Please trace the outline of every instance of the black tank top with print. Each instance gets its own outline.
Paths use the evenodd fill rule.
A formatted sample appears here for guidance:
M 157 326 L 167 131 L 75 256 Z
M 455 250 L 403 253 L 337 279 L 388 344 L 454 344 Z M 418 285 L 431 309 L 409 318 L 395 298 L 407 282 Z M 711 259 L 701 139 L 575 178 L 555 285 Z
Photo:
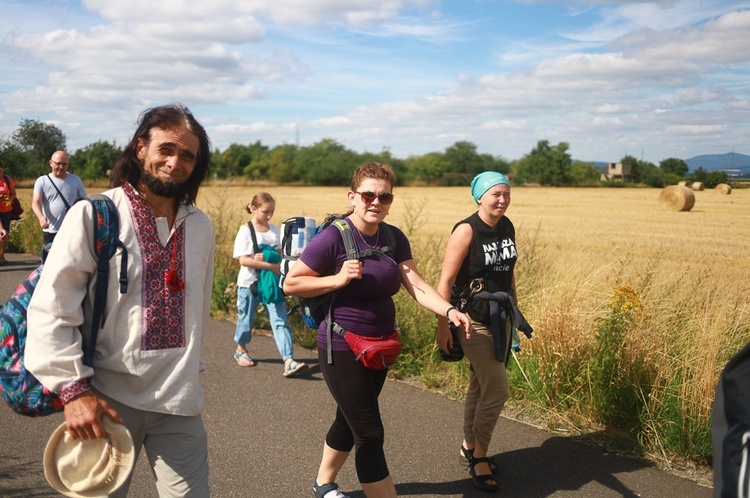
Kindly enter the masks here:
M 467 223 L 471 226 L 473 234 L 468 253 L 459 270 L 454 286 L 459 289 L 467 285 L 474 279 L 479 278 L 483 279 L 484 289 L 489 292 L 507 292 L 511 290 L 513 272 L 518 257 L 515 244 L 515 230 L 513 224 L 507 217 L 503 216 L 495 227 L 490 227 L 480 218 L 478 212 L 474 214 L 456 224 L 453 230 L 462 223 Z M 488 301 L 480 300 L 469 301 L 468 310 L 469 314 L 473 320 L 490 325 Z

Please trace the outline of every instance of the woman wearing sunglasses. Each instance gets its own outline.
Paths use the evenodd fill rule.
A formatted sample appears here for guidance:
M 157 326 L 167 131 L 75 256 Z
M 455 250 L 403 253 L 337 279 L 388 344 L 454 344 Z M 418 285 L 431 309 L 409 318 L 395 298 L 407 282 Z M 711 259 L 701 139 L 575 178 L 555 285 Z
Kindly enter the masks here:
M 420 305 L 447 318 L 470 334 L 469 318 L 453 307 L 422 279 L 413 260 L 409 243 L 402 231 L 383 222 L 391 207 L 396 176 L 390 167 L 375 162 L 362 164 L 354 173 L 347 197 L 351 209 L 346 218 L 361 257 L 348 260 L 342 230 L 332 225 L 312 239 L 286 277 L 283 290 L 289 295 L 312 297 L 330 293 L 335 296 L 326 306 L 330 305 L 330 321 L 348 334 L 352 333 L 369 339 L 391 336 L 397 329 L 393 297 L 402 285 Z M 355 448 L 355 465 L 359 481 L 367 497 L 396 497 L 395 486 L 389 472 L 383 450 L 384 430 L 378 407 L 378 398 L 386 378 L 388 368 L 374 369 L 366 367 L 356 356 L 342 335 L 327 333 L 328 319 L 320 324 L 318 340 L 319 364 L 329 389 L 338 406 L 334 420 L 326 436 L 321 464 L 313 487 L 316 498 L 345 498 L 334 482 L 351 450 Z M 327 361 L 330 348 L 332 361 Z
M 513 325 L 531 337 L 531 329 L 517 308 L 514 269 L 518 256 L 516 251 L 514 226 L 505 215 L 511 199 L 509 182 L 502 173 L 488 171 L 478 175 L 472 180 L 471 193 L 479 208 L 474 214 L 456 224 L 447 243 L 438 291 L 471 317 L 472 333 L 470 338 L 458 333 L 457 339 L 471 366 L 470 381 L 465 401 L 463 439 L 459 460 L 463 466 L 468 466 L 474 485 L 481 490 L 498 491 L 495 462 L 486 456 L 495 425 L 509 393 L 508 379 L 505 366 L 509 354 Z M 437 341 L 441 350 L 447 353 L 453 345 L 453 337 L 449 329 L 448 321 L 439 315 Z

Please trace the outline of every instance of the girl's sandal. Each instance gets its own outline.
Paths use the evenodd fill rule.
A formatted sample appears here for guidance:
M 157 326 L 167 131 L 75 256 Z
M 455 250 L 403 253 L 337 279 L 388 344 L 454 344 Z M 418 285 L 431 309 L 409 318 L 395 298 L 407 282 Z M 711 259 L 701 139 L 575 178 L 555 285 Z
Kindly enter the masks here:
M 286 363 L 284 369 L 283 376 L 288 378 L 295 376 L 304 371 L 308 368 L 308 365 L 303 362 L 299 362 L 292 359 L 290 362 Z
M 256 362 L 251 358 L 246 350 L 244 351 L 235 353 L 234 357 L 239 366 L 246 367 L 252 367 L 256 366 Z

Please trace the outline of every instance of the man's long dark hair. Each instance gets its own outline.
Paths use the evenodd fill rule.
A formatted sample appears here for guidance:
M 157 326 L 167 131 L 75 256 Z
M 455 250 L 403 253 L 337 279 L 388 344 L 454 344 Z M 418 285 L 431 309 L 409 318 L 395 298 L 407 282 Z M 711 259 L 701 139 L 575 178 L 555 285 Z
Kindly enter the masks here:
M 191 205 L 195 202 L 199 188 L 207 174 L 210 161 L 210 141 L 204 128 L 195 118 L 189 109 L 181 104 L 176 103 L 168 105 L 155 107 L 143 112 L 138 121 L 139 125 L 132 139 L 117 162 L 110 176 L 111 186 L 118 187 L 127 182 L 136 187 L 141 179 L 142 167 L 142 162 L 138 157 L 137 152 L 140 139 L 146 147 L 150 141 L 150 133 L 153 128 L 168 130 L 184 127 L 199 139 L 199 149 L 194 169 L 191 175 L 185 183 L 185 196 L 179 200 Z

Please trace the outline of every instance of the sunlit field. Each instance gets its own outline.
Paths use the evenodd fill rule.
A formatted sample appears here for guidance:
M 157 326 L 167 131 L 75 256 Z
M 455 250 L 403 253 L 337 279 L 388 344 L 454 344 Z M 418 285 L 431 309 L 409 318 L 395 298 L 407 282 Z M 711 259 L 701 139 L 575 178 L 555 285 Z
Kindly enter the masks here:
M 512 203 L 507 213 L 519 233 L 534 234 L 538 243 L 544 244 L 563 267 L 586 269 L 595 273 L 604 271 L 627 255 L 636 268 L 661 254 L 664 265 L 679 273 L 688 268 L 720 279 L 743 280 L 750 270 L 750 190 L 734 190 L 731 195 L 721 195 L 711 190 L 695 192 L 696 204 L 690 212 L 674 212 L 661 208 L 658 202 L 660 189 L 619 189 L 529 188 L 515 187 L 512 192 Z M 243 219 L 248 218 L 243 208 L 257 192 L 263 190 L 272 194 L 277 202 L 274 221 L 278 226 L 286 217 L 304 215 L 321 220 L 327 213 L 347 211 L 346 187 L 244 187 L 209 187 L 202 190 L 198 200 L 198 206 L 209 212 L 221 200 L 222 206 Z M 403 187 L 394 189 L 396 196 L 387 221 L 403 229 L 411 227 L 416 209 L 422 211 L 411 235 L 427 237 L 447 237 L 454 223 L 476 210 L 468 188 L 436 187 Z M 519 252 L 523 259 L 523 246 Z
M 519 233 L 534 233 L 538 243 L 546 244 L 563 266 L 575 267 L 582 266 L 600 272 L 629 254 L 634 264 L 643 263 L 657 255 L 664 255 L 664 264 L 679 272 L 688 268 L 721 278 L 743 280 L 750 270 L 750 189 L 733 191 L 730 195 L 721 195 L 712 190 L 695 192 L 696 204 L 690 212 L 674 212 L 661 208 L 658 203 L 659 189 L 621 189 L 531 188 L 515 187 L 512 192 L 512 202 L 507 214 Z M 219 205 L 240 222 L 247 219 L 244 207 L 258 191 L 267 191 L 275 197 L 277 204 L 273 222 L 279 225 L 288 217 L 301 215 L 321 219 L 328 213 L 347 211 L 346 187 L 306 187 L 206 186 L 201 191 L 196 204 L 207 212 Z M 387 221 L 403 229 L 412 228 L 412 235 L 431 237 L 447 237 L 454 223 L 476 210 L 468 187 L 399 187 Z M 30 213 L 31 189 L 19 189 L 19 196 Z M 416 209 L 420 211 L 416 226 L 412 226 Z M 101 192 L 104 188 L 89 188 L 90 193 Z

